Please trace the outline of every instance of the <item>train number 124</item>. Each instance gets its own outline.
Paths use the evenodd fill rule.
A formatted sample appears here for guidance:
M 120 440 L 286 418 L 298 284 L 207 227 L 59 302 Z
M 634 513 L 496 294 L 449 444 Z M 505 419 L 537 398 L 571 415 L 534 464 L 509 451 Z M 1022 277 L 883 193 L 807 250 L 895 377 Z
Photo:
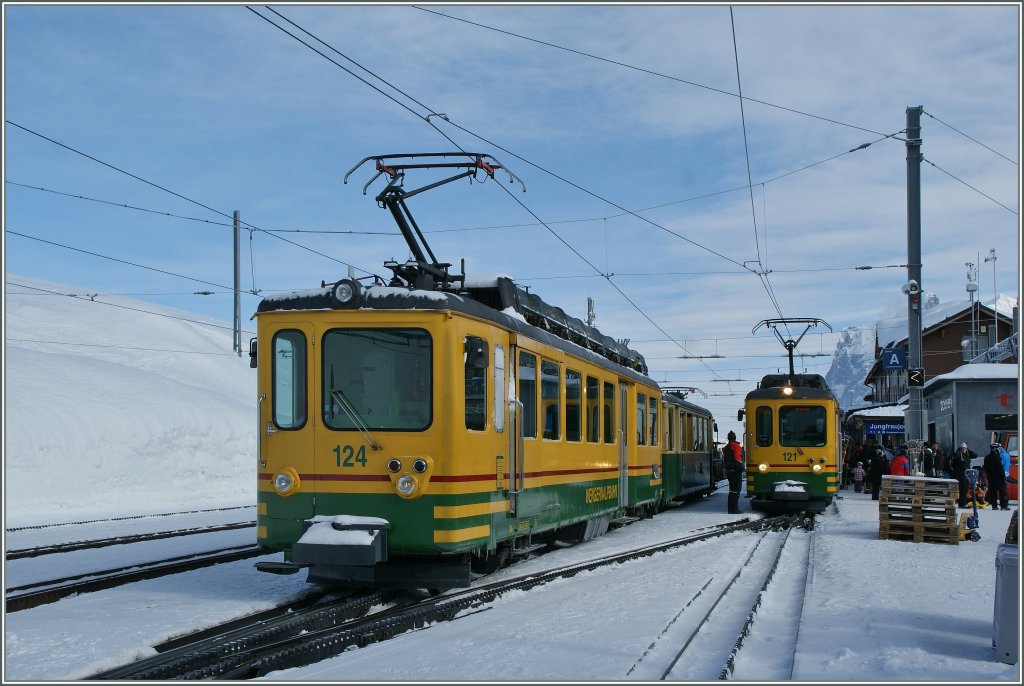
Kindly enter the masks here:
M 351 467 L 355 466 L 352 462 L 358 462 L 362 467 L 366 466 L 365 446 L 360 446 L 356 451 L 352 446 L 348 445 L 341 446 L 340 445 L 332 449 L 336 456 L 336 463 L 338 467 Z

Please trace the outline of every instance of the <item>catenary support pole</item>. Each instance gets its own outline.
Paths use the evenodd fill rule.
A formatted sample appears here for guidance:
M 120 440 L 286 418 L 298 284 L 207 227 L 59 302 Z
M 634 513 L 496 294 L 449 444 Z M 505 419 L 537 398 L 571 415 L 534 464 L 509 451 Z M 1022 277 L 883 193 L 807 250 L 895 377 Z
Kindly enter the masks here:
M 912 371 L 922 369 L 922 340 L 921 305 L 923 289 L 922 285 L 921 242 L 921 214 L 920 169 L 923 156 L 921 150 L 922 143 L 920 118 L 923 110 L 922 106 L 906 108 L 907 188 L 908 283 L 907 289 L 908 301 L 908 380 Z M 905 432 L 908 441 L 920 442 L 924 440 L 922 386 L 908 384 L 909 402 Z
M 233 329 L 233 349 L 240 358 L 242 354 L 241 341 L 240 298 L 240 213 L 236 210 L 233 214 L 233 226 L 234 280 L 233 284 L 234 288 L 233 298 L 234 306 Z

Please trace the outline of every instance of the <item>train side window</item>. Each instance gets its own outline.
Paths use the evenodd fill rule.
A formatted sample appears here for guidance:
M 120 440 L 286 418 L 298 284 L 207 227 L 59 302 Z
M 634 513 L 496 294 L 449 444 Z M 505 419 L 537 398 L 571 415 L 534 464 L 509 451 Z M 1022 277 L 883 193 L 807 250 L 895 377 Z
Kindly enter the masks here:
M 636 416 L 637 438 L 637 445 L 646 445 L 647 419 L 646 421 L 647 407 L 647 399 L 645 394 L 637 394 Z
M 465 423 L 466 429 L 481 431 L 485 430 L 487 414 L 487 374 L 489 358 L 487 340 L 474 336 L 467 336 L 464 340 L 464 379 Z
M 658 402 L 656 397 L 650 397 L 648 406 L 649 412 L 648 416 L 649 428 L 649 444 L 653 446 L 658 446 Z
M 773 414 L 771 408 L 762 406 L 757 408 L 755 412 L 755 428 L 756 442 L 759 447 L 767 447 L 773 445 Z
M 493 417 L 495 432 L 502 433 L 505 427 L 505 413 L 507 402 L 505 369 L 506 371 L 505 356 L 503 345 L 497 344 L 494 348 L 493 381 L 493 406 L 494 410 Z
M 582 441 L 582 416 L 581 412 L 582 376 L 580 372 L 568 369 L 565 373 L 566 423 L 566 440 L 577 442 Z
M 599 381 L 594 377 L 586 376 L 586 391 L 587 423 L 586 430 L 587 442 L 596 443 L 600 442 L 600 386 Z
M 518 397 L 522 405 L 522 418 L 523 436 L 527 438 L 536 438 L 537 434 L 537 406 L 536 393 L 537 389 L 536 374 L 536 356 L 529 354 L 520 351 L 518 373 Z
M 677 409 L 670 406 L 666 406 L 667 411 L 665 420 L 667 433 L 666 438 L 666 451 L 675 451 L 676 446 L 675 437 L 675 430 Z
M 551 440 L 558 440 L 560 436 L 560 418 L 559 413 L 560 405 L 559 382 L 559 367 L 557 363 L 542 359 L 541 370 L 541 395 L 544 420 L 543 438 Z
M 616 399 L 615 388 L 612 383 L 604 382 L 604 401 L 603 408 L 604 440 L 605 444 L 614 444 L 616 441 L 616 420 L 615 407 Z
M 274 423 L 279 429 L 292 430 L 302 428 L 306 422 L 307 408 L 307 360 L 305 335 L 299 330 L 283 330 L 276 333 L 273 338 L 272 382 L 273 394 L 272 399 Z

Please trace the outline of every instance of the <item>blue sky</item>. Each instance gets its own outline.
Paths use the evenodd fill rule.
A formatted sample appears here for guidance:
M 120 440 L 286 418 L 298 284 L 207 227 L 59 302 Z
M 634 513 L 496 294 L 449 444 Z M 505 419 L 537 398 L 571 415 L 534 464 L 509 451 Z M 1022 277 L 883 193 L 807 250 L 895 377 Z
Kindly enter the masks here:
M 965 298 L 966 262 L 998 255 L 979 269 L 982 298 L 1019 292 L 1020 6 L 734 6 L 735 47 L 729 6 L 422 6 L 490 29 L 409 6 L 273 6 L 277 11 L 409 96 L 384 85 L 308 36 L 306 40 L 410 107 L 412 113 L 277 29 L 243 5 L 52 6 L 4 4 L 5 282 L 18 273 L 74 285 L 89 293 L 123 294 L 230 321 L 231 236 L 227 226 L 160 215 L 156 211 L 228 224 L 230 219 L 41 139 L 27 128 L 229 216 L 234 209 L 255 228 L 304 232 L 244 234 L 242 287 L 266 294 L 337 280 L 354 264 L 358 274 L 384 274 L 383 261 L 409 256 L 388 212 L 361 191 L 373 173 L 365 166 L 345 185 L 343 175 L 367 155 L 455 150 L 423 117 L 429 110 L 449 116 L 430 120 L 464 149 L 492 154 L 526 183 L 506 194 L 495 182 L 450 184 L 408 201 L 437 258 L 479 273 L 506 273 L 571 314 L 584 319 L 587 297 L 595 298 L 598 329 L 643 351 L 657 381 L 698 387 L 713 397 L 700 401 L 720 416 L 732 416 L 755 381 L 785 364 L 782 346 L 758 321 L 779 317 L 818 317 L 832 324 L 805 337 L 802 351 L 832 353 L 839 330 L 903 313 L 906 260 L 906 148 L 901 140 L 881 138 L 904 130 L 907 106 L 924 106 L 922 188 L 923 286 L 945 302 Z M 807 371 L 826 373 L 830 357 L 807 358 Z M 440 179 L 426 171 L 406 178 L 409 188 Z M 256 309 L 257 296 L 243 296 L 243 322 Z M 755 271 L 766 271 L 778 310 Z M 289 27 L 277 14 L 254 4 L 261 15 Z M 97 253 L 153 269 L 106 260 L 80 251 Z M 723 356 L 706 360 L 678 359 L 683 354 Z M 737 58 L 744 105 L 737 97 Z M 106 202 L 67 197 L 25 185 Z

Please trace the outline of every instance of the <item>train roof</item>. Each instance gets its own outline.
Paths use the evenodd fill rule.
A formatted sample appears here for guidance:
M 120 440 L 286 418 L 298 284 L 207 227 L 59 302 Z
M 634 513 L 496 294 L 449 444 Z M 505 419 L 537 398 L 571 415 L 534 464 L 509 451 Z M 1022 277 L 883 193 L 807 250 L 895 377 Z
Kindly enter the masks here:
M 770 374 L 764 376 L 758 386 L 759 389 L 788 386 L 795 388 L 819 389 L 830 390 L 823 376 L 816 374 L 795 374 L 791 376 L 787 374 Z
M 619 373 L 650 385 L 657 385 L 647 374 L 647 365 L 642 355 L 555 307 L 503 276 L 469 282 L 462 293 L 437 290 L 422 290 L 373 284 L 362 288 L 359 296 L 358 309 L 390 310 L 450 310 L 483 319 L 606 367 L 611 363 Z M 258 305 L 257 314 L 266 312 L 308 310 L 333 310 L 332 285 L 324 284 L 321 288 L 287 292 L 266 297 Z
M 704 414 L 712 417 L 712 413 L 706 408 L 687 401 L 671 388 L 662 388 L 662 400 L 669 403 L 689 410 L 695 413 Z

